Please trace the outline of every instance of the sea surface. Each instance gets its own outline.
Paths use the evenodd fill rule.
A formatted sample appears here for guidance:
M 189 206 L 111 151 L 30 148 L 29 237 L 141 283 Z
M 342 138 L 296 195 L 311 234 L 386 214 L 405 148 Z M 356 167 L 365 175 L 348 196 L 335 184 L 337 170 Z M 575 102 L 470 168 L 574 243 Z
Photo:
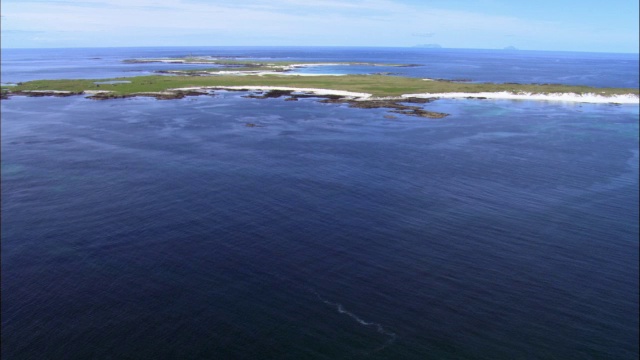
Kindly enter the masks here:
M 533 101 L 442 99 L 423 105 L 428 110 L 451 114 L 438 120 L 390 114 L 384 109 L 358 109 L 314 100 L 247 99 L 244 92 L 217 91 L 209 95 L 173 100 L 138 98 L 97 101 L 76 97 L 15 97 L 1 102 L 2 229 L 1 233 L 2 359 L 637 359 L 639 355 L 639 106 Z M 2 50 L 2 83 L 14 83 L 36 79 L 105 78 L 145 74 L 181 65 L 121 63 L 129 58 L 205 55 L 257 59 L 324 61 L 353 61 L 422 64 L 416 67 L 336 67 L 300 70 L 339 73 L 397 72 L 404 76 L 530 83 L 565 83 L 595 86 L 638 87 L 638 55 L 475 50 L 358 48 L 116 48 Z

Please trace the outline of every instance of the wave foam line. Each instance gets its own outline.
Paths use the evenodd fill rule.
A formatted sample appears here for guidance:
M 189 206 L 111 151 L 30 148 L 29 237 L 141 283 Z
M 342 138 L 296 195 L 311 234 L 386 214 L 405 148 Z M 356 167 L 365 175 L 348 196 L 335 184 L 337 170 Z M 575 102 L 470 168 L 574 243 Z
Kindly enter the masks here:
M 624 94 L 604 96 L 604 95 L 592 93 L 579 94 L 575 93 L 557 93 L 543 94 L 526 92 L 514 93 L 513 92 L 491 92 L 469 93 L 458 92 L 442 93 L 431 93 L 405 94 L 401 97 L 410 98 L 477 98 L 494 99 L 517 100 L 531 100 L 554 101 L 590 103 L 605 103 L 628 104 L 639 104 L 640 100 L 639 96 L 634 94 Z
M 349 91 L 315 88 L 304 88 L 280 86 L 201 86 L 199 87 L 190 87 L 170 89 L 173 91 L 193 91 L 210 89 L 229 90 L 237 90 L 260 91 L 278 90 L 299 92 L 308 93 L 312 93 L 318 95 L 336 95 L 350 98 L 365 99 L 371 97 L 372 95 L 368 93 L 353 92 Z
M 388 337 L 389 339 L 379 347 L 372 352 L 376 352 L 382 350 L 392 344 L 397 338 L 396 334 L 385 329 L 381 324 L 373 322 L 369 322 L 364 320 L 355 314 L 345 309 L 342 304 L 329 301 L 323 298 L 315 291 L 314 292 L 320 301 L 326 304 L 336 308 L 339 313 L 346 315 L 353 319 L 358 323 L 364 326 L 371 327 L 375 327 L 378 333 L 382 334 Z
M 353 319 L 362 326 L 371 327 L 369 326 L 375 327 L 377 332 L 389 338 L 380 346 L 372 350 L 369 354 L 380 351 L 393 344 L 398 337 L 396 334 L 385 329 L 380 323 L 370 322 L 364 320 L 355 314 L 345 309 L 343 305 L 339 303 L 335 303 L 325 299 L 312 287 L 304 284 L 297 283 L 292 279 L 276 273 L 267 272 L 268 275 L 272 276 L 285 283 L 289 283 L 295 286 L 299 286 L 312 293 L 322 302 L 333 307 L 335 307 L 338 313 L 346 315 Z

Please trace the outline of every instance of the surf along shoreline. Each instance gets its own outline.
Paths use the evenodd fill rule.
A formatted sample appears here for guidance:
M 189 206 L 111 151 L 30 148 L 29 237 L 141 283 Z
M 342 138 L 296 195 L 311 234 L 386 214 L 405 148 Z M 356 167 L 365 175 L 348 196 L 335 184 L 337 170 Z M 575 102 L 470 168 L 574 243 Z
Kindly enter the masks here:
M 305 98 L 317 98 L 326 103 L 345 103 L 352 107 L 363 108 L 388 108 L 392 112 L 418 117 L 441 118 L 448 115 L 429 111 L 414 104 L 423 104 L 442 98 L 457 98 L 499 100 L 523 100 L 582 103 L 639 104 L 638 89 L 612 88 L 599 88 L 554 84 L 518 84 L 474 83 L 444 80 L 422 79 L 376 74 L 357 75 L 341 74 L 315 74 L 307 76 L 290 72 L 301 67 L 336 65 L 419 66 L 415 65 L 352 63 L 300 63 L 283 62 L 261 63 L 253 61 L 238 61 L 202 59 L 139 59 L 124 62 L 175 62 L 189 64 L 199 61 L 218 66 L 214 69 L 176 70 L 170 75 L 157 75 L 95 80 L 42 80 L 2 86 L 2 99 L 8 99 L 12 96 L 65 96 L 86 95 L 88 99 L 101 100 L 135 97 L 153 97 L 160 100 L 177 99 L 189 96 L 212 95 L 214 91 L 242 91 L 250 93 L 243 97 L 260 99 L 285 97 L 289 102 Z M 167 73 L 161 69 L 158 73 Z

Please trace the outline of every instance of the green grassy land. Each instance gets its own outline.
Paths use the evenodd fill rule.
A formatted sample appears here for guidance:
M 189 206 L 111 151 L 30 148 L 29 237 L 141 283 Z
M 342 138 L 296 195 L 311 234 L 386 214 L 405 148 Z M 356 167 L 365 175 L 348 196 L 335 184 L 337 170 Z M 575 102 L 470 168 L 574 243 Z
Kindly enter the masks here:
M 187 64 L 213 64 L 225 66 L 262 66 L 281 67 L 295 65 L 314 64 L 318 64 L 318 62 L 306 61 L 271 61 L 249 60 L 212 59 L 197 57 L 185 57 L 181 58 L 144 59 L 134 59 L 122 60 L 126 63 L 158 63 L 166 61 L 174 61 Z M 379 63 L 361 62 L 342 62 L 329 62 L 330 64 L 351 65 L 391 66 L 392 67 L 396 67 L 409 66 L 406 64 Z
M 483 83 L 462 83 L 442 81 L 426 81 L 421 79 L 379 75 L 314 76 L 313 77 L 268 75 L 262 76 L 252 75 L 240 76 L 232 75 L 210 76 L 164 76 L 154 75 L 125 78 L 90 80 L 45 80 L 31 81 L 8 87 L 3 87 L 2 91 L 15 92 L 35 90 L 56 90 L 78 92 L 89 90 L 111 91 L 119 95 L 162 91 L 174 88 L 210 86 L 279 86 L 327 89 L 369 93 L 375 96 L 396 96 L 413 93 L 480 92 L 497 92 L 506 91 L 510 92 L 553 93 L 595 93 L 603 95 L 628 94 L 639 94 L 639 89 L 621 88 L 596 88 L 584 86 L 554 85 L 503 84 Z M 108 80 L 132 81 L 127 84 L 108 84 L 97 85 L 93 83 Z
M 304 64 L 310 62 L 279 61 L 267 62 L 256 60 L 226 60 L 191 57 L 186 57 L 182 58 L 172 58 L 150 59 L 133 59 L 123 60 L 124 63 L 161 63 L 167 61 L 174 61 L 179 63 L 192 64 L 205 64 L 228 65 L 232 65 L 236 66 L 241 65 L 252 65 L 287 66 L 297 64 Z M 350 64 L 349 62 L 344 64 Z
M 209 71 L 217 72 L 234 71 L 286 71 L 287 67 L 294 65 L 319 64 L 316 62 L 294 61 L 275 61 L 245 60 L 213 59 L 194 57 L 186 57 L 182 58 L 150 59 L 134 59 L 124 60 L 125 63 L 156 63 L 169 60 L 178 62 L 184 64 L 204 64 L 219 65 L 216 68 L 198 69 L 173 70 L 169 72 L 187 75 L 201 73 Z M 358 65 L 381 66 L 394 67 L 415 66 L 417 65 L 397 64 L 385 64 L 361 62 L 331 62 L 331 64 L 348 65 Z

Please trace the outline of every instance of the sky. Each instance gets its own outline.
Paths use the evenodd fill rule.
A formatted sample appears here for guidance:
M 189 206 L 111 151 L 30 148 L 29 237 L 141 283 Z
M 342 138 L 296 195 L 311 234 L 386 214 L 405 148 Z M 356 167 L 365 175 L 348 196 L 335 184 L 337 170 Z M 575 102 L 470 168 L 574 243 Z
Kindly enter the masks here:
M 639 0 L 541 0 L 531 1 L 509 0 L 174 0 L 2 0 L 0 11 L 1 47 L 7 48 L 182 46 L 361 46 L 402 47 L 423 46 L 451 48 L 502 49 L 509 47 L 526 50 L 639 53 Z

